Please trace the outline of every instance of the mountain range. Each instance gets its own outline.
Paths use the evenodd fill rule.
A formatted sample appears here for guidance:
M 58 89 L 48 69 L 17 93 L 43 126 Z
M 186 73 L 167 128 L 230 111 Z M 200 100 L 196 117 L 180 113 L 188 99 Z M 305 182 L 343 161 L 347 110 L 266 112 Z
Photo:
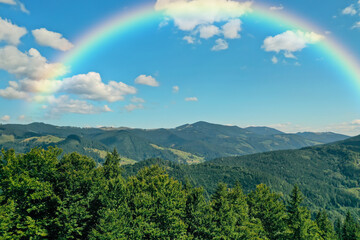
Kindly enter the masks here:
M 264 127 L 254 127 L 242 128 L 235 126 L 228 126 L 203 122 L 197 122 L 193 124 L 186 124 L 175 128 L 145 129 L 128 128 L 124 127 L 118 128 L 92 128 L 62 127 L 41 123 L 32 123 L 27 125 L 13 124 L 0 125 L 0 147 L 6 149 L 13 148 L 18 152 L 25 152 L 34 147 L 40 147 L 59 146 L 66 153 L 75 151 L 89 156 L 101 162 L 109 151 L 116 148 L 124 160 L 124 164 L 137 162 L 150 158 L 161 158 L 180 163 L 194 164 L 221 157 L 236 156 L 258 153 L 277 150 L 295 149 L 344 140 L 349 136 L 329 132 L 323 133 L 304 133 L 288 134 L 272 128 Z
M 293 150 L 284 150 L 233 157 L 226 157 L 214 159 L 200 164 L 190 165 L 179 164 L 161 159 L 151 159 L 134 164 L 124 166 L 126 176 L 132 176 L 141 168 L 156 164 L 164 166 L 169 175 L 183 182 L 189 181 L 193 186 L 203 187 L 209 196 L 214 193 L 218 183 L 222 182 L 231 187 L 239 181 L 246 193 L 253 190 L 257 184 L 264 183 L 269 186 L 273 191 L 280 192 L 287 196 L 296 183 L 305 196 L 306 205 L 314 212 L 325 208 L 332 218 L 344 216 L 348 210 L 360 218 L 360 135 L 339 142 Z

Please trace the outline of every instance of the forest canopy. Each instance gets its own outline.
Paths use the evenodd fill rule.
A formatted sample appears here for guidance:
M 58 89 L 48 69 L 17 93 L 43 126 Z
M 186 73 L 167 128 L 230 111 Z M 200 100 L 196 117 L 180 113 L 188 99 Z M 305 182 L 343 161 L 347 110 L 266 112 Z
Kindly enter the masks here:
M 324 210 L 314 213 L 315 219 L 311 218 L 312 214 L 303 203 L 304 197 L 296 184 L 286 202 L 280 194 L 272 191 L 268 186 L 261 184 L 247 194 L 244 193 L 239 183 L 230 188 L 225 183 L 219 183 L 210 198 L 205 197 L 203 188 L 193 187 L 188 181 L 182 182 L 170 177 L 163 168 L 156 165 L 142 168 L 134 176 L 124 177 L 124 171 L 120 165 L 121 158 L 115 150 L 107 155 L 104 164 L 100 165 L 90 158 L 76 153 L 61 155 L 61 149 L 51 147 L 47 150 L 36 148 L 25 154 L 16 154 L 14 150 L 3 151 L 0 160 L 0 239 L 7 239 L 272 239 L 339 239 L 343 240 L 360 239 L 360 226 L 358 221 L 348 212 L 344 219 L 339 219 L 333 224 Z

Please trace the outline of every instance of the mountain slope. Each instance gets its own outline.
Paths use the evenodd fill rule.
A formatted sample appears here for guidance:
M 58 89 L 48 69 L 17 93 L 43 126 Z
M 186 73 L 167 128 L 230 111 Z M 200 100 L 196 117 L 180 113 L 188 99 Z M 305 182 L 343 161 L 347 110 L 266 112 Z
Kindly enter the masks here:
M 234 185 L 236 181 L 240 181 L 245 191 L 253 189 L 256 184 L 264 183 L 271 186 L 273 190 L 282 192 L 288 194 L 295 183 L 298 184 L 301 190 L 307 198 L 306 203 L 314 211 L 321 208 L 324 208 L 331 212 L 332 217 L 344 215 L 348 209 L 360 217 L 360 136 L 331 144 L 305 148 L 297 150 L 290 150 L 278 151 L 235 157 L 218 158 L 202 164 L 187 166 L 180 166 L 158 160 L 151 160 L 139 163 L 133 166 L 126 166 L 126 170 L 129 174 L 142 166 L 157 163 L 165 166 L 170 175 L 184 181 L 187 179 L 197 186 L 202 186 L 206 189 L 208 193 L 213 193 L 216 185 L 219 181 Z
M 116 148 L 123 157 L 136 161 L 140 161 L 149 158 L 158 157 L 181 163 L 196 163 L 220 157 L 244 155 L 275 150 L 294 149 L 326 143 L 336 140 L 341 140 L 347 137 L 343 135 L 327 133 L 287 134 L 271 128 L 263 127 L 256 127 L 242 128 L 235 126 L 227 126 L 202 122 L 187 124 L 171 129 L 153 129 L 149 130 L 125 128 L 89 128 L 61 127 L 40 123 L 34 123 L 26 125 L 9 124 L 0 126 L 0 147 L 9 148 L 14 148 L 19 152 L 24 152 L 29 150 L 33 147 L 61 146 L 65 152 L 77 151 L 95 158 L 96 160 L 101 161 L 106 152 Z M 70 141 L 64 141 L 69 135 L 76 135 L 82 140 L 75 145 Z

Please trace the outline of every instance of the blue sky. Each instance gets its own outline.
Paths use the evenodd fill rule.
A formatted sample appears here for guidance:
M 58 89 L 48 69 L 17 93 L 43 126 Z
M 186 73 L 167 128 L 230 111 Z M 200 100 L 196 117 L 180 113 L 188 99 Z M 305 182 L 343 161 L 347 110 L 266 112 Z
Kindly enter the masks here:
M 207 2 L 226 8 L 230 3 L 242 8 L 245 1 L 206 0 L 106 1 L 92 1 L 0 0 L 0 123 L 26 123 L 38 121 L 59 125 L 84 126 L 122 126 L 148 128 L 171 127 L 202 120 L 216 123 L 236 125 L 243 127 L 253 125 L 274 127 L 287 132 L 308 131 L 332 131 L 355 135 L 360 133 L 360 90 L 346 74 L 338 69 L 336 61 L 318 47 L 324 38 L 336 38 L 360 60 L 360 2 L 339 0 L 321 1 L 300 0 L 288 1 L 266 1 L 270 11 L 292 13 L 323 30 L 323 32 L 301 32 L 259 19 L 249 18 L 244 15 L 232 17 L 222 16 L 215 21 L 205 20 L 196 15 L 191 17 L 193 24 L 188 24 L 185 19 L 170 13 L 175 5 L 188 7 Z M 137 26 L 98 45 L 79 61 L 72 65 L 67 73 L 54 79 L 47 78 L 46 69 L 57 68 L 63 64 L 57 61 L 61 55 L 76 49 L 77 39 L 96 25 L 113 15 L 139 7 L 144 4 L 151 4 L 158 9 L 165 10 L 165 14 L 154 21 Z M 262 1 L 255 1 L 251 4 L 258 4 Z

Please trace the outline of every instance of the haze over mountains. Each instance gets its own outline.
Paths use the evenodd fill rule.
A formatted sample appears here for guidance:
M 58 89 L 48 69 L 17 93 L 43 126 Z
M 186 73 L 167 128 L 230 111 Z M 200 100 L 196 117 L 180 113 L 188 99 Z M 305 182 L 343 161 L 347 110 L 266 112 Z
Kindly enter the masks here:
M 171 129 L 154 129 L 110 128 L 88 128 L 62 127 L 39 123 L 24 125 L 12 124 L 0 125 L 0 148 L 13 148 L 18 152 L 25 152 L 36 146 L 42 147 L 57 146 L 63 149 L 65 153 L 75 151 L 92 157 L 101 162 L 105 156 L 106 152 L 116 148 L 124 159 L 124 163 L 132 163 L 150 158 L 161 158 L 180 163 L 194 164 L 221 157 L 236 156 L 278 150 L 295 149 L 344 140 L 349 136 L 329 132 L 325 133 L 306 133 L 288 134 L 272 128 L 264 127 L 254 127 L 242 128 L 235 126 L 228 126 L 203 122 L 199 122 L 192 124 L 187 124 Z

